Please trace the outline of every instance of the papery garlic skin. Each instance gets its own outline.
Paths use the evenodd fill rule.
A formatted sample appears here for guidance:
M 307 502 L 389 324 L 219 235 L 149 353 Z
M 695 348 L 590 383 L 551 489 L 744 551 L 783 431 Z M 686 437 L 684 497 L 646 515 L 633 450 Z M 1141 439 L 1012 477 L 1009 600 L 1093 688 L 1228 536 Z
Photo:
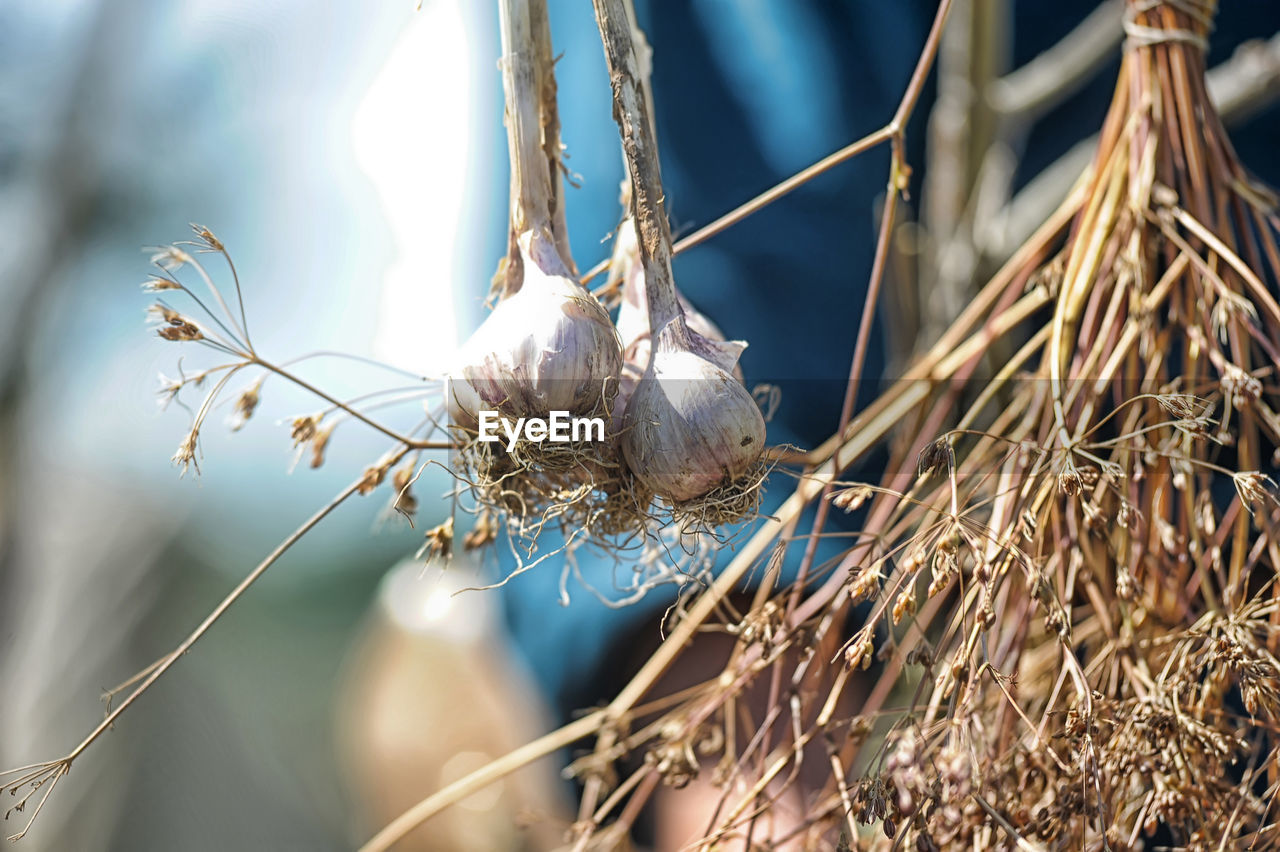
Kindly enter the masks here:
M 638 253 L 634 224 L 629 218 L 619 229 L 616 239 L 617 243 L 614 253 L 615 263 L 625 262 L 622 286 L 622 298 L 616 323 L 624 354 L 624 360 L 638 365 L 641 370 L 647 367 L 649 338 L 650 334 L 647 297 L 643 270 Z M 676 295 L 688 329 L 712 341 L 726 341 L 726 336 L 712 320 L 693 306 L 680 291 Z M 742 375 L 736 361 L 731 371 L 741 380 Z
M 623 418 L 622 448 L 626 462 L 636 477 L 656 494 L 676 503 L 697 499 L 749 472 L 764 450 L 766 428 L 762 414 L 746 388 L 731 372 L 746 343 L 712 341 L 688 329 L 681 317 L 659 330 L 651 363 L 633 391 Z
M 638 245 L 633 221 L 627 218 L 617 232 L 613 263 L 621 269 L 622 297 L 616 324 L 623 351 L 623 362 L 618 391 L 613 408 L 614 429 L 621 429 L 623 416 L 629 399 L 648 366 L 652 347 L 644 274 L 638 253 Z M 709 341 L 723 343 L 727 340 L 718 326 L 677 291 L 677 297 L 687 328 Z M 736 359 L 740 348 L 733 355 L 729 371 L 739 382 L 744 378 Z
M 551 245 L 524 234 L 520 246 L 524 278 L 520 290 L 498 304 L 459 352 L 450 371 L 447 390 L 449 415 L 453 423 L 473 430 L 481 410 L 495 410 L 512 417 L 547 417 L 553 411 L 566 411 L 575 416 L 602 412 L 616 390 L 622 361 L 620 341 L 607 312 L 594 297 L 573 278 Z

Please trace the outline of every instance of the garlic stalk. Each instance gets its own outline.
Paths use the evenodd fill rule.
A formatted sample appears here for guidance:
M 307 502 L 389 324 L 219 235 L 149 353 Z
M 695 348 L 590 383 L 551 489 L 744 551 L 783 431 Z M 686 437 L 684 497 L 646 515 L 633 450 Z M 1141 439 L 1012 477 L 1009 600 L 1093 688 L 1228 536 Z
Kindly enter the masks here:
M 511 225 L 517 236 L 531 230 L 545 232 L 544 237 L 553 238 L 551 213 L 553 193 L 549 169 L 542 145 L 542 122 L 540 77 L 535 59 L 536 55 L 530 0 L 503 0 L 499 3 L 502 55 L 501 61 L 511 176 Z
M 503 54 L 502 64 L 512 181 L 511 224 L 520 271 L 518 289 L 508 286 L 508 293 L 457 354 L 450 376 L 446 402 L 453 423 L 474 430 L 481 411 L 493 410 L 509 417 L 547 417 L 555 410 L 578 416 L 606 410 L 621 368 L 621 348 L 606 310 L 573 276 L 571 265 L 559 249 L 553 218 L 551 169 L 543 142 L 542 104 L 549 67 L 540 79 L 534 28 L 545 29 L 545 0 L 503 0 L 499 4 Z
M 529 8 L 530 27 L 534 50 L 534 65 L 540 114 L 541 144 L 544 159 L 542 164 L 548 171 L 549 186 L 548 205 L 551 216 L 551 227 L 558 251 L 572 274 L 578 275 L 570 247 L 566 216 L 566 202 L 562 177 L 562 150 L 557 99 L 557 86 L 554 73 L 555 57 L 552 44 L 546 0 L 526 0 Z
M 624 154 L 631 183 L 632 214 L 643 275 L 652 351 L 646 368 L 625 408 L 621 440 L 624 456 L 635 477 L 660 496 L 678 504 L 699 499 L 727 486 L 726 504 L 741 505 L 736 499 L 759 483 L 743 483 L 743 476 L 754 472 L 764 447 L 765 427 L 759 408 L 732 371 L 745 344 L 715 341 L 691 329 L 676 291 L 671 270 L 671 241 L 653 132 L 632 38 L 632 28 L 622 0 L 593 0 L 610 75 Z

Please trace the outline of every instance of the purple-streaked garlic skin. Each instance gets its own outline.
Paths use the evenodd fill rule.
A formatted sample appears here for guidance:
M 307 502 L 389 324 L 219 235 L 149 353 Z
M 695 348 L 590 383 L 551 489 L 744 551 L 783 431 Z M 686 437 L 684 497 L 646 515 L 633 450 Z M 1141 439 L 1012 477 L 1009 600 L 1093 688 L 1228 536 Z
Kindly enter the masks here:
M 459 352 L 447 388 L 449 413 L 453 424 L 475 429 L 481 410 L 496 410 L 509 417 L 548 417 L 552 411 L 567 411 L 572 416 L 584 416 L 599 412 L 607 394 L 613 394 L 622 366 L 621 345 L 607 311 L 571 275 L 552 247 L 544 241 L 521 239 L 524 278 L 520 290 L 498 304 Z
M 624 351 L 624 359 L 638 364 L 642 371 L 647 365 L 647 351 L 641 352 L 643 359 L 632 357 L 632 348 L 642 341 L 647 341 L 650 333 L 647 296 L 643 269 L 639 259 L 634 226 L 629 219 L 621 227 L 616 238 L 619 244 L 614 253 L 615 263 L 620 259 L 625 265 L 622 288 L 622 299 L 618 314 L 617 327 Z M 696 309 L 678 290 L 677 301 L 683 312 L 688 329 L 711 341 L 726 341 L 726 335 L 710 318 Z M 742 380 L 741 370 L 735 363 L 732 370 L 735 376 Z
M 613 253 L 614 263 L 622 267 L 622 297 L 616 324 L 623 349 L 623 365 L 613 409 L 614 415 L 612 420 L 615 430 L 620 429 L 628 400 L 648 366 L 652 345 L 649 325 L 648 304 L 643 270 L 638 254 L 635 230 L 632 221 L 628 219 L 620 228 L 616 238 L 617 244 Z M 677 300 L 689 330 L 712 342 L 726 342 L 726 336 L 713 321 L 694 307 L 678 290 Z M 736 359 L 746 343 L 736 344 L 728 369 L 740 383 L 744 377 Z
M 746 344 L 711 340 L 689 329 L 681 317 L 660 328 L 651 361 L 633 391 L 625 409 L 621 439 L 624 458 L 637 479 L 656 494 L 676 503 L 694 500 L 743 475 L 757 462 L 764 448 L 766 429 L 762 414 L 746 388 L 731 372 Z

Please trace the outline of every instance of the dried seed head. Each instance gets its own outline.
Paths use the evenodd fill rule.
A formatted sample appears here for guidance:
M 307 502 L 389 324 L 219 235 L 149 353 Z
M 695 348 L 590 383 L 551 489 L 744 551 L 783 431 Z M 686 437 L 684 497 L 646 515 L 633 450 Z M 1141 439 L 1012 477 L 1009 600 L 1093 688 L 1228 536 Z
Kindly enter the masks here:
M 150 258 L 151 263 L 158 266 L 166 271 L 172 271 L 192 262 L 191 256 L 185 251 L 177 246 L 172 245 L 153 248 Z
M 198 241 L 208 250 L 218 252 L 224 252 L 224 245 L 207 227 L 191 222 L 190 227 L 195 234 Z
M 197 458 L 198 448 L 198 429 L 192 429 L 184 438 L 171 460 L 176 465 L 180 466 L 180 474 L 184 475 L 190 467 L 194 467 L 198 475 L 199 467 Z
M 1190 394 L 1168 393 L 1156 395 L 1156 402 L 1176 419 L 1185 420 L 1193 420 L 1199 417 L 1208 408 L 1204 401 Z
M 869 668 L 875 655 L 875 648 L 873 642 L 869 639 L 859 641 L 855 639 L 846 649 L 844 654 L 846 666 L 851 669 L 860 669 L 865 670 Z
M 952 520 L 948 522 L 943 534 L 938 538 L 937 549 L 943 554 L 952 556 L 957 555 L 961 541 L 961 535 L 959 524 Z
M 322 414 L 299 416 L 291 421 L 291 435 L 295 447 L 310 441 L 316 436 L 319 425 L 323 416 Z
M 1219 292 L 1210 317 L 1211 329 L 1224 346 L 1229 343 L 1229 329 L 1238 323 L 1246 325 L 1256 325 L 1258 321 L 1257 309 L 1252 302 L 1236 293 L 1228 290 Z
M 310 441 L 311 455 L 310 467 L 315 470 L 325 463 L 327 447 L 336 423 L 331 423 L 315 429 Z
M 411 519 L 417 512 L 418 502 L 411 490 L 411 486 L 415 478 L 416 467 L 411 461 L 396 469 L 392 476 L 392 485 L 395 495 L 392 507 L 395 511 Z M 452 524 L 452 518 L 448 523 Z
M 417 553 L 418 558 L 423 558 L 430 562 L 440 558 L 451 559 L 454 534 L 454 522 L 452 516 L 442 523 L 428 530 L 425 534 L 424 543 Z
M 914 574 L 923 566 L 926 561 L 928 556 L 928 552 L 923 544 L 918 544 L 908 549 L 902 560 L 901 566 L 903 573 L 909 576 Z
M 1234 364 L 1228 363 L 1222 375 L 1220 382 L 1223 393 L 1237 410 L 1249 407 L 1262 396 L 1262 384 L 1260 380 Z
M 950 470 L 954 469 L 955 463 L 954 451 L 948 438 L 944 436 L 933 441 L 922 450 L 918 457 L 918 477 L 922 478 L 939 469 Z
M 1122 564 L 1117 566 L 1116 571 L 1116 591 L 1117 595 L 1120 599 L 1131 603 L 1136 600 L 1136 588 L 1133 576 L 1128 567 Z
M 259 379 L 247 388 L 237 397 L 230 421 L 230 428 L 234 431 L 239 431 L 252 417 L 260 401 L 260 389 L 264 379 Z
M 1243 506 L 1252 513 L 1256 504 L 1261 503 L 1269 498 L 1274 502 L 1271 492 L 1276 486 L 1275 482 L 1268 476 L 1257 471 L 1246 471 L 1232 474 L 1233 483 L 1240 497 Z
M 863 484 L 859 484 L 837 492 L 832 498 L 832 505 L 847 512 L 851 512 L 861 507 L 873 492 L 870 486 Z
M 937 559 L 935 563 L 934 575 L 928 588 L 927 597 L 932 598 L 943 591 L 948 587 L 955 572 L 951 570 L 949 563 Z
M 892 611 L 892 617 L 895 625 L 901 621 L 903 617 L 907 616 L 914 615 L 916 611 L 916 599 L 913 587 L 900 593 L 895 601 Z
M 486 509 L 480 512 L 472 529 L 464 535 L 463 544 L 465 550 L 469 552 L 482 548 L 496 541 L 499 528 L 496 519 L 491 511 Z
M 163 303 L 156 303 L 148 308 L 149 319 L 153 322 L 160 323 L 157 334 L 164 339 L 175 342 L 201 340 L 204 336 L 199 327 L 192 321 Z
M 157 391 L 157 401 L 162 409 L 166 408 L 176 398 L 186 383 L 186 379 L 172 379 L 161 373 L 159 375 L 159 382 L 160 386 Z
M 1134 530 L 1141 519 L 1141 514 L 1126 498 L 1120 498 L 1118 503 L 1117 512 L 1117 522 L 1123 527 L 1130 530 Z
M 1065 495 L 1069 497 L 1074 497 L 1078 495 L 1082 488 L 1082 481 L 1080 475 L 1073 465 L 1070 465 L 1058 475 L 1058 480 L 1059 490 Z
M 881 568 L 884 559 L 878 559 L 867 568 L 853 568 L 854 575 L 849 594 L 851 604 L 856 604 L 874 597 L 879 590 L 882 577 Z
M 1108 526 L 1110 519 L 1094 502 L 1082 502 L 1081 507 L 1086 525 L 1089 530 L 1095 532 L 1103 532 Z
M 181 285 L 177 282 L 169 278 L 160 276 L 152 276 L 142 283 L 141 287 L 143 291 L 149 293 L 180 289 Z
M 370 494 L 383 482 L 392 463 L 392 459 L 388 457 L 384 458 L 366 468 L 357 489 L 357 493 L 364 495 Z

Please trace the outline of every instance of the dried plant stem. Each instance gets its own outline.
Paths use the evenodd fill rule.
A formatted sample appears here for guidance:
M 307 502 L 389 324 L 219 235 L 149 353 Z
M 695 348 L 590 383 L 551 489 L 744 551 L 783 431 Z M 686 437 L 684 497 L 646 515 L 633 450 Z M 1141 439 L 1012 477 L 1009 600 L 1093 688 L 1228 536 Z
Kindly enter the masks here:
M 554 73 L 555 57 L 553 48 L 546 0 L 529 0 L 530 26 L 533 42 L 541 127 L 542 147 L 548 171 L 549 185 L 548 199 L 553 237 L 559 254 L 569 267 L 571 273 L 577 274 L 573 263 L 566 217 L 566 201 L 564 193 L 562 152 L 557 97 L 557 86 Z
M 685 237 L 675 241 L 672 247 L 673 257 L 704 242 L 743 220 L 835 167 L 892 139 L 893 133 L 890 126 L 886 126 L 842 148 L 753 198 Z M 580 280 L 584 285 L 610 268 L 613 259 L 606 259 L 590 269 Z
M 511 224 L 517 235 L 531 231 L 555 243 L 551 212 L 553 195 L 549 169 L 542 141 L 542 92 L 539 84 L 538 51 L 534 40 L 532 4 L 524 0 L 499 0 L 499 15 L 503 56 L 501 61 L 511 172 Z M 541 18 L 545 20 L 545 2 L 541 9 Z
M 40 804 L 22 830 L 8 839 L 14 842 L 25 835 L 59 778 L 68 772 L 73 762 L 91 745 L 112 727 L 131 706 L 177 663 L 249 589 L 258 579 L 298 541 L 339 506 L 360 489 L 363 477 L 353 482 L 290 534 L 232 590 L 178 646 L 147 668 L 139 683 L 78 745 L 62 758 L 43 764 L 3 773 L 0 778 L 9 778 L 3 787 L 17 787 L 24 783 L 24 779 L 12 780 L 15 774 L 31 776 L 31 769 L 41 770 L 34 780 L 44 777 L 52 779 L 40 799 Z M 388 456 L 388 464 L 393 465 L 409 453 L 411 448 L 402 445 Z M 125 684 L 140 680 L 138 675 Z
M 633 44 L 631 19 L 622 0 L 592 0 L 604 48 L 614 100 L 614 117 L 621 130 L 623 152 L 630 180 L 632 212 L 637 234 L 638 251 L 644 272 L 651 333 L 655 339 L 665 326 L 681 317 L 671 266 L 672 248 L 653 127 L 642 86 L 642 75 Z
M 942 0 L 925 44 L 903 97 L 888 127 L 892 149 L 886 193 L 867 291 L 865 296 L 836 434 L 844 435 L 852 418 L 865 367 L 865 361 L 875 317 L 896 215 L 899 194 L 906 189 L 909 170 L 904 158 L 904 139 L 905 125 L 918 99 L 929 69 L 935 61 L 951 6 L 950 0 Z M 831 485 L 828 481 L 820 494 L 812 529 L 787 601 L 784 618 L 791 621 L 808 578 L 827 519 Z M 771 707 L 778 699 L 781 683 L 781 660 L 776 665 L 768 701 Z M 831 461 L 837 476 L 843 469 L 838 450 Z M 770 750 L 767 736 L 762 755 Z

